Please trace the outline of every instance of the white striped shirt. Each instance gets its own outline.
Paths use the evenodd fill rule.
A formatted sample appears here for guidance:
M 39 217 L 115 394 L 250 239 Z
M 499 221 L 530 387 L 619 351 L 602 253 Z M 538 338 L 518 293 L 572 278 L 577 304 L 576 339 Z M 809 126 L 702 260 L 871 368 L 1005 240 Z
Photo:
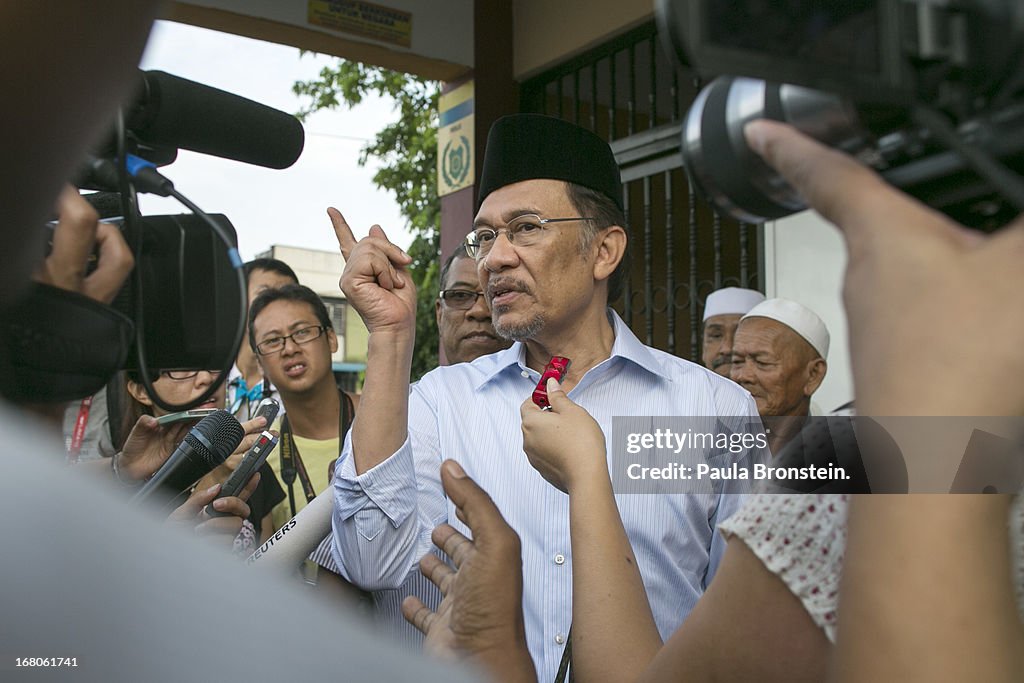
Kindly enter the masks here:
M 374 606 L 370 616 L 379 632 L 390 641 L 412 650 L 419 650 L 423 643 L 423 635 L 413 625 L 406 621 L 402 613 L 401 606 L 406 597 L 415 596 L 432 609 L 436 609 L 442 598 L 439 589 L 426 577 L 419 572 L 413 572 L 398 589 L 372 591 L 371 596 Z M 320 566 L 336 574 L 342 573 L 332 554 L 333 537 L 329 533 L 308 558 Z M 438 556 L 445 560 L 443 553 L 437 552 Z
M 525 367 L 525 346 L 519 342 L 508 349 L 467 363 L 438 368 L 424 376 L 410 394 L 408 439 L 397 452 L 376 467 L 356 477 L 349 436 L 335 476 L 334 555 L 345 577 L 369 591 L 399 587 L 432 547 L 429 535 L 443 521 L 470 535 L 443 494 L 438 468 L 443 459 L 453 458 L 486 490 L 522 541 L 525 622 L 528 644 L 541 681 L 554 679 L 571 621 L 571 558 L 567 496 L 547 483 L 530 465 L 522 449 L 520 405 L 535 387 L 540 374 Z M 715 527 L 742 504 L 740 495 L 712 494 L 616 495 L 620 513 L 631 541 L 661 635 L 666 639 L 684 620 L 710 581 L 725 546 Z M 738 385 L 698 365 L 641 344 L 616 313 L 608 311 L 616 334 L 610 358 L 590 369 L 567 395 L 591 414 L 603 429 L 610 450 L 613 416 L 758 416 L 754 400 Z M 738 461 L 767 462 L 767 452 L 745 452 Z

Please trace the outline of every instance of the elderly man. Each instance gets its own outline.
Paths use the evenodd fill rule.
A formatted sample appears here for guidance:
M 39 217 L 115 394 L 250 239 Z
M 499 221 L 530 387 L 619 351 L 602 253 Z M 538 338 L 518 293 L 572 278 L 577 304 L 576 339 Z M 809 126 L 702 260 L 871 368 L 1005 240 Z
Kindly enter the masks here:
M 702 363 L 708 368 L 725 377 L 730 376 L 734 336 L 741 317 L 765 300 L 765 295 L 755 290 L 733 287 L 728 287 L 711 292 L 706 299 L 703 318 Z
M 441 272 L 439 295 L 435 303 L 435 313 L 442 350 L 448 364 L 470 362 L 481 356 L 502 350 L 511 346 L 511 341 L 498 336 L 492 324 L 491 314 L 485 295 L 482 291 L 475 261 L 469 257 L 465 249 L 460 247 L 446 260 Z
M 568 497 L 537 474 L 522 452 L 521 409 L 553 355 L 573 360 L 562 386 L 596 419 L 610 445 L 613 415 L 754 416 L 757 407 L 746 392 L 708 369 L 643 345 L 607 304 L 618 296 L 627 267 L 622 188 L 618 167 L 608 144 L 590 132 L 559 119 L 525 114 L 501 118 L 491 129 L 486 147 L 474 228 L 467 240 L 498 334 L 517 341 L 507 350 L 427 373 L 409 392 L 409 367 L 414 342 L 416 294 L 405 268 L 412 260 L 388 240 L 379 226 L 357 243 L 340 213 L 329 210 L 346 263 L 341 287 L 370 330 L 363 399 L 335 479 L 335 555 L 350 580 L 367 589 L 398 588 L 429 548 L 432 529 L 443 521 L 468 532 L 442 489 L 438 471 L 443 457 L 454 459 L 489 492 L 522 539 L 522 564 L 525 571 L 522 629 L 541 680 L 553 680 L 565 649 L 572 613 L 572 572 Z M 724 544 L 714 528 L 739 505 L 729 485 L 710 494 L 624 496 L 620 509 L 662 637 L 667 637 L 686 617 L 713 576 Z M 765 459 L 762 451 L 737 454 L 746 467 Z
M 775 298 L 757 305 L 741 318 L 733 345 L 730 377 L 752 394 L 769 434 L 769 447 L 776 454 L 801 428 L 810 412 L 811 397 L 821 384 L 826 374 L 829 334 L 822 320 L 810 309 L 792 300 Z

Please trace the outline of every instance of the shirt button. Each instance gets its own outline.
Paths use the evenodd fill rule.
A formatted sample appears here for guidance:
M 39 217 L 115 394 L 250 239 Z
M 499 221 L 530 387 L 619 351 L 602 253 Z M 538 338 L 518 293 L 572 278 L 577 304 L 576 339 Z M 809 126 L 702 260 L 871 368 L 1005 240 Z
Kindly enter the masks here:
M 560 633 L 555 635 L 554 639 L 555 643 L 560 645 L 564 644 L 565 640 L 564 636 Z
M 561 554 L 556 554 L 553 559 L 555 564 L 558 565 L 563 565 L 565 562 L 565 556 Z

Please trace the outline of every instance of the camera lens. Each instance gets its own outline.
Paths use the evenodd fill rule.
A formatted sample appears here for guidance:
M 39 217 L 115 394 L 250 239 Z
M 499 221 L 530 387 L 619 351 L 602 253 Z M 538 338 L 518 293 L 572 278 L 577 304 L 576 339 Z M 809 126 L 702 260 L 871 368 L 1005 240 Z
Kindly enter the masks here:
M 776 84 L 749 78 L 720 77 L 703 89 L 688 112 L 683 128 L 682 151 L 684 164 L 691 181 L 718 210 L 746 222 L 757 223 L 786 216 L 806 208 L 802 199 L 777 173 L 766 165 L 746 144 L 742 129 L 749 121 L 764 118 L 785 122 L 830 146 L 853 152 L 863 147 L 867 139 L 853 107 L 844 99 L 823 92 L 788 84 Z

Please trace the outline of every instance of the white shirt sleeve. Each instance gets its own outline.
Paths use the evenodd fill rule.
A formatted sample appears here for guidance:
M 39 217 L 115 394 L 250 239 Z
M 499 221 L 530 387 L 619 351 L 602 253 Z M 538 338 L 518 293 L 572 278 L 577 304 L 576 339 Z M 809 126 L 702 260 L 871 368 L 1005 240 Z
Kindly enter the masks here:
M 335 507 L 332 521 L 334 533 L 333 553 L 343 577 L 365 590 L 398 589 L 412 571 L 417 571 L 419 559 L 433 548 L 430 537 L 434 528 L 447 520 L 447 506 L 440 480 L 440 452 L 437 422 L 431 398 L 422 381 L 410 391 L 409 420 L 409 435 L 399 450 L 375 467 L 358 476 L 355 472 L 350 432 L 346 439 L 334 481 Z

